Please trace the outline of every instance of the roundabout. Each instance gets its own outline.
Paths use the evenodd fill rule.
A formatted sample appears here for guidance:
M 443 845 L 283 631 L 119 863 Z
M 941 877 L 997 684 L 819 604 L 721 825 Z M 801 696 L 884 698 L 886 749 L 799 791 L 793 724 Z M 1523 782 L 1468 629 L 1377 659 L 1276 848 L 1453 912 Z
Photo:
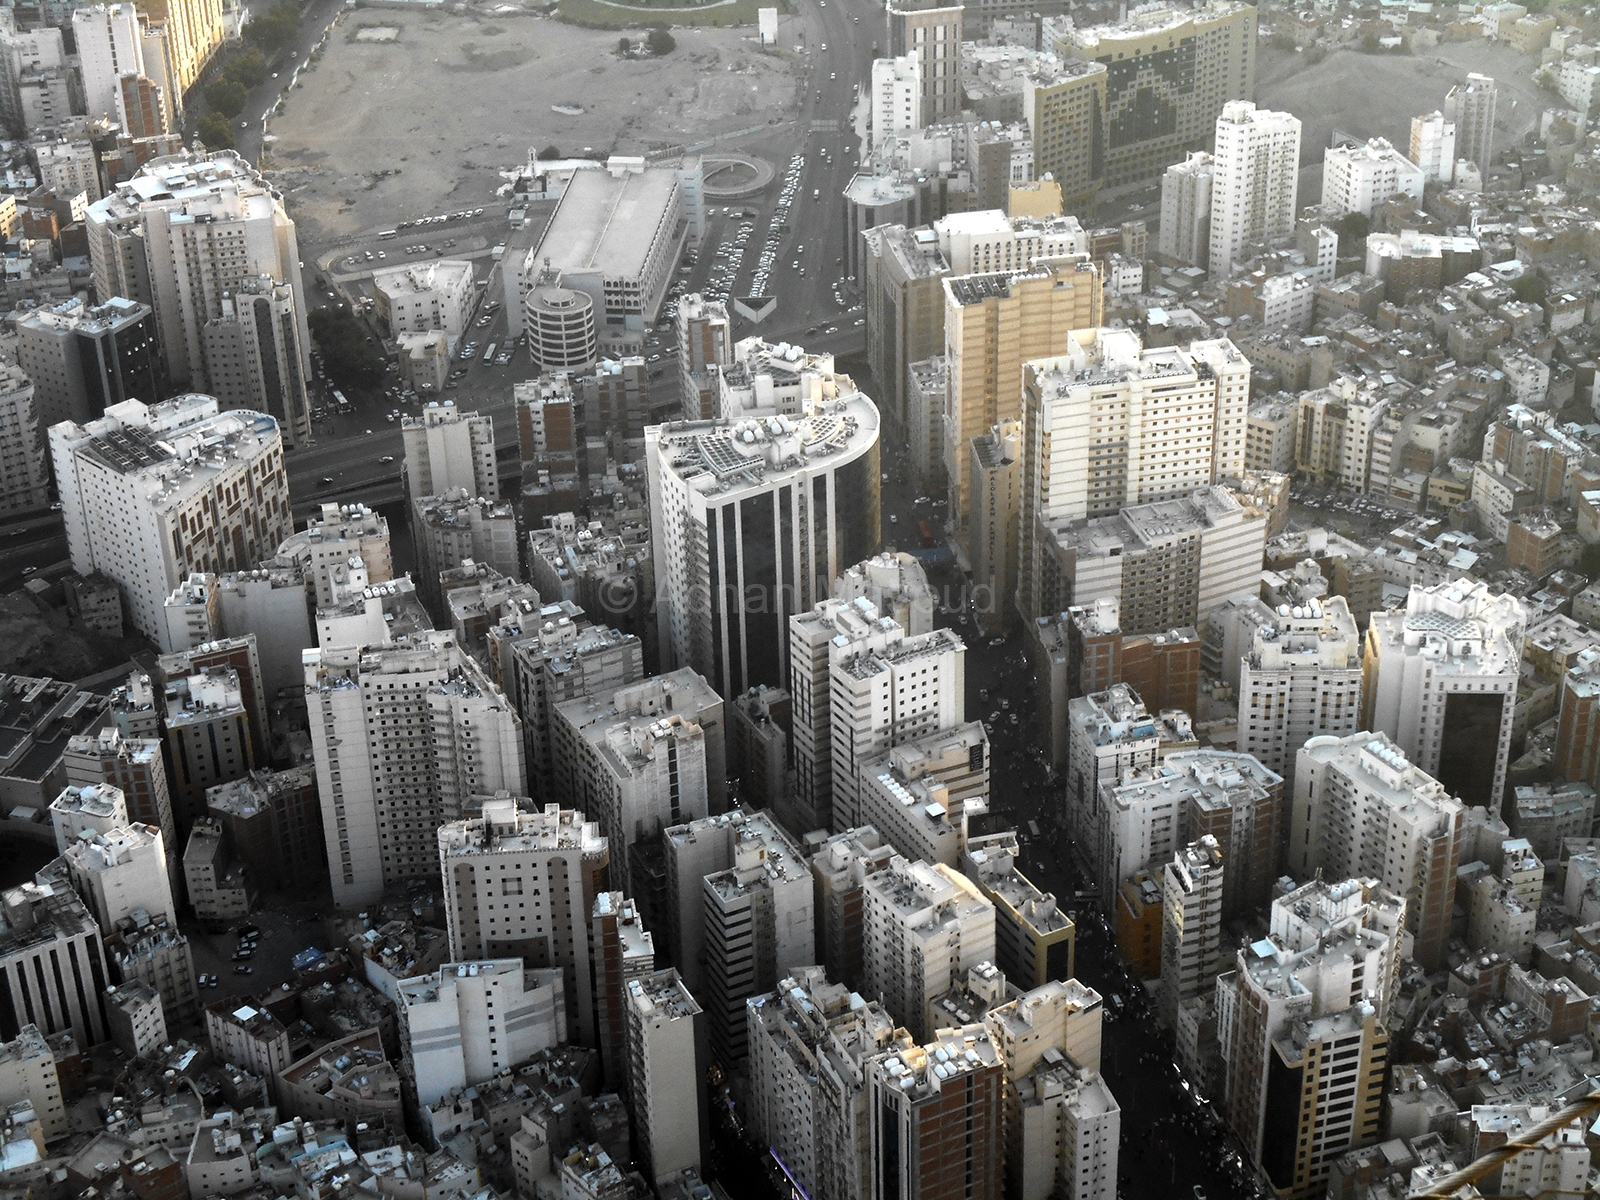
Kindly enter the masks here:
M 754 195 L 769 186 L 776 174 L 775 167 L 765 160 L 742 154 L 725 152 L 720 154 L 702 155 L 703 193 L 707 199 L 737 199 Z

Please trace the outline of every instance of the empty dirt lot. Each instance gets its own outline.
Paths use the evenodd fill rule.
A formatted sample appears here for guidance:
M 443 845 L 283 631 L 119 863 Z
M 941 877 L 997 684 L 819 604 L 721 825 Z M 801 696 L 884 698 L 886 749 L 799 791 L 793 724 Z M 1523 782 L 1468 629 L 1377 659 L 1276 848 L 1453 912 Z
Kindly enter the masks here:
M 795 108 L 796 67 L 786 54 L 758 49 L 752 28 L 675 28 L 677 50 L 663 58 L 624 58 L 617 53 L 618 32 L 573 27 L 548 18 L 364 10 L 344 18 L 329 38 L 323 58 L 302 74 L 281 112 L 270 120 L 266 164 L 286 193 L 303 240 L 320 241 L 385 227 L 416 216 L 491 203 L 506 170 L 525 162 L 529 148 L 556 147 L 564 155 L 638 154 L 788 118 Z M 555 105 L 583 107 L 578 115 L 551 111 Z
M 1260 107 L 1293 112 L 1302 122 L 1302 161 L 1319 163 L 1335 128 L 1360 138 L 1385 137 L 1404 153 L 1408 150 L 1411 118 L 1441 108 L 1449 89 L 1475 71 L 1497 79 L 1497 146 L 1507 146 L 1537 124 L 1540 108 L 1562 105 L 1557 97 L 1538 88 L 1529 77 L 1538 64 L 1535 58 L 1503 45 L 1475 40 L 1447 43 L 1410 55 L 1370 55 L 1348 50 L 1331 53 L 1317 65 L 1306 67 L 1302 56 L 1263 49 L 1259 60 L 1256 99 Z

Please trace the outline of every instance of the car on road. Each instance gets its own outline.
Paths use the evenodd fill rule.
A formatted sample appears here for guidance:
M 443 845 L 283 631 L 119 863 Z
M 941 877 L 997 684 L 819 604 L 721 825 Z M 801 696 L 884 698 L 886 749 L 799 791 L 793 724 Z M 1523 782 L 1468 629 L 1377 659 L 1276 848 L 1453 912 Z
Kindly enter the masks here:
M 234 968 L 235 975 L 249 975 L 253 973 L 253 967 L 246 965 L 239 965 Z
M 21 574 L 25 576 L 31 575 L 37 572 L 38 568 L 30 565 L 22 568 Z
M 383 456 L 378 460 L 383 464 L 393 463 L 395 460 L 394 456 Z

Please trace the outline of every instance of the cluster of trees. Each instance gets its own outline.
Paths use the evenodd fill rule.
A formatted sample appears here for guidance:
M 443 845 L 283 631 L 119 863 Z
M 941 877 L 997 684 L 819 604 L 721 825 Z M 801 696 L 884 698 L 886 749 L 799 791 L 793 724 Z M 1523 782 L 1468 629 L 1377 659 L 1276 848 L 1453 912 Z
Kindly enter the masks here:
M 385 374 L 385 361 L 369 345 L 362 327 L 346 307 L 315 308 L 308 315 L 308 326 L 322 359 L 324 370 L 335 386 L 342 388 L 374 388 L 381 385 Z
M 256 17 L 244 29 L 245 46 L 228 57 L 203 91 L 209 112 L 199 122 L 199 135 L 209 148 L 226 148 L 234 144 L 231 121 L 243 111 L 249 92 L 269 78 L 269 57 L 293 40 L 300 27 L 300 11 L 294 0 L 278 0 L 267 11 Z
M 1365 214 L 1358 211 L 1353 211 L 1343 215 L 1335 224 L 1334 228 L 1342 243 L 1356 241 L 1366 238 L 1370 231 L 1370 218 Z
M 291 42 L 299 30 L 301 17 L 298 4 L 291 0 L 278 0 L 266 12 L 254 17 L 242 32 L 247 45 L 259 48 L 270 55 Z

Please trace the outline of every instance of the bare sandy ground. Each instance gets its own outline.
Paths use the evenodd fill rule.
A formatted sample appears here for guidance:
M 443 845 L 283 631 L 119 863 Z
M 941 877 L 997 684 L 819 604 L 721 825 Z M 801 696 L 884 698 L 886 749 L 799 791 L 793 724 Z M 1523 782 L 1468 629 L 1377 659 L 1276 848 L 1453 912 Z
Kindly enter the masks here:
M 1409 56 L 1369 55 L 1354 51 L 1333 52 L 1315 66 L 1305 68 L 1303 56 L 1263 50 L 1258 69 L 1257 102 L 1260 107 L 1290 111 L 1302 120 L 1302 161 L 1320 163 L 1334 128 L 1361 138 L 1385 137 L 1404 153 L 1409 148 L 1410 118 L 1441 108 L 1448 90 L 1474 71 L 1497 79 L 1497 145 L 1508 145 L 1536 124 L 1541 108 L 1561 105 L 1560 99 L 1538 88 L 1530 77 L 1538 61 L 1505 45 L 1475 40 L 1442 44 Z
M 675 28 L 677 50 L 663 59 L 624 59 L 616 53 L 619 32 L 584 29 L 529 15 L 499 17 L 364 10 L 346 17 L 329 38 L 323 59 L 305 73 L 269 126 L 268 164 L 307 240 L 314 242 L 393 225 L 408 218 L 491 203 L 503 171 L 525 161 L 529 149 L 554 145 L 565 155 L 640 154 L 784 119 L 793 113 L 797 74 L 790 57 L 757 48 L 751 29 Z M 581 105 L 581 116 L 553 112 L 552 105 Z

